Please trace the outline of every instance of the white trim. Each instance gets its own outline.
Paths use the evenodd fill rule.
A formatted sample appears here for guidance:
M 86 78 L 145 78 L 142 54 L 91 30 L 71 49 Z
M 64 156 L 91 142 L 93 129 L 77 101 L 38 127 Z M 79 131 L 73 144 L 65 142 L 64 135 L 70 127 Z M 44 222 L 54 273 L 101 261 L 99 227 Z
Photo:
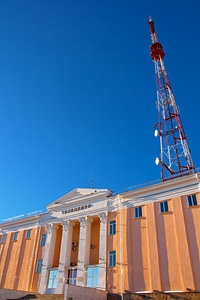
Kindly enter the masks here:
M 198 176 L 194 175 L 190 175 L 180 178 L 165 182 L 160 183 L 153 186 L 147 187 L 137 190 L 126 192 L 119 195 L 121 197 L 122 203 L 121 201 L 122 208 L 126 208 L 139 206 L 144 205 L 148 203 L 164 201 L 169 200 L 176 197 L 189 195 L 194 194 L 200 192 L 200 182 Z M 108 212 L 119 210 L 118 195 L 115 196 L 108 197 Z

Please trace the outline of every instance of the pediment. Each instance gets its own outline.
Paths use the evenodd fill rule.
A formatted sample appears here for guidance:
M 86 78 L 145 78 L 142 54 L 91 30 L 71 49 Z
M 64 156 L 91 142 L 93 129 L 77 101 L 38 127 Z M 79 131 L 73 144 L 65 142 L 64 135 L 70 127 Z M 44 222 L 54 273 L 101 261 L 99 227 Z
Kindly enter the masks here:
M 104 197 L 108 196 L 112 194 L 112 191 L 111 191 L 107 189 L 102 189 L 84 188 L 77 188 L 62 196 L 53 202 L 47 205 L 48 212 L 50 210 L 60 209 L 58 208 L 63 206 L 71 204 L 84 201 L 86 199 L 90 199 L 95 197 L 95 198 L 99 196 L 100 197 Z

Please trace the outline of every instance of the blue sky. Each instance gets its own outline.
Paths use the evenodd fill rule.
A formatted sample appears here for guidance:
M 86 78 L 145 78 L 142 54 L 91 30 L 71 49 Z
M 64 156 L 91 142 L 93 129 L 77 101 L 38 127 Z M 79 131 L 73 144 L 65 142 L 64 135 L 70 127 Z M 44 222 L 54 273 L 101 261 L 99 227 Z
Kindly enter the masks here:
M 128 187 L 160 178 L 160 168 L 154 164 L 155 157 L 159 155 L 159 143 L 153 134 L 153 125 L 157 122 L 155 73 L 149 50 L 151 42 L 148 21 L 149 16 L 153 17 L 158 38 L 163 45 L 166 54 L 165 64 L 181 115 L 196 168 L 200 166 L 199 145 L 199 121 L 200 99 L 199 93 L 200 43 L 199 33 L 200 29 L 199 16 L 200 2 L 196 0 L 189 1 L 171 0 L 166 2 L 143 0 L 139 1 L 99 0 L 17 0 L 0 0 L 0 137 L 1 141 L 0 154 L 1 159 L 0 176 L 0 195 L 1 201 L 0 220 L 36 210 L 46 210 L 46 205 L 66 193 L 77 187 L 90 187 L 93 173 L 95 188 L 108 188 L 117 193 L 122 192 Z

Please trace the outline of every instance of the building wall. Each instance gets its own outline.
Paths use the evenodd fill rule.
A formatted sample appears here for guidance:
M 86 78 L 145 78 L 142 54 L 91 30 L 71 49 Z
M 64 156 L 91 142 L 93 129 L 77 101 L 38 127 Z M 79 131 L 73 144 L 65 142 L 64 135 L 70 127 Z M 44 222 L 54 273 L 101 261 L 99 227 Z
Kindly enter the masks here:
M 45 228 L 31 228 L 31 233 L 30 238 L 26 238 L 26 230 L 18 230 L 18 238 L 14 242 L 13 237 L 15 232 L 6 232 L 6 239 L 5 243 L 0 243 L 0 271 L 1 277 L 0 288 L 12 289 L 28 291 L 37 291 L 40 279 L 40 275 L 35 272 L 37 265 L 37 261 L 43 257 L 43 247 L 40 247 L 41 234 L 45 231 Z
M 90 265 L 94 265 L 99 263 L 99 243 L 100 227 L 100 223 L 99 219 L 95 220 L 94 220 L 91 225 L 91 230 L 90 247 L 90 256 L 89 263 Z
M 121 293 L 125 290 L 134 291 L 150 291 L 154 290 L 169 291 L 184 291 L 188 288 L 198 290 L 200 289 L 200 265 L 199 261 L 200 249 L 200 229 L 199 225 L 200 215 L 200 205 L 189 207 L 188 204 L 187 195 L 168 199 L 169 212 L 160 213 L 160 201 L 152 202 L 146 204 L 142 204 L 142 217 L 138 218 L 134 218 L 134 211 L 135 207 L 123 208 L 119 207 L 117 211 L 109 213 L 108 218 L 108 225 L 111 220 L 116 220 L 117 226 L 116 234 L 108 237 L 108 255 L 111 250 L 116 250 L 116 267 L 109 267 L 109 256 L 108 259 L 107 278 L 108 292 Z M 200 202 L 200 193 L 196 193 L 199 204 Z
M 56 237 L 54 249 L 53 259 L 52 268 L 55 268 L 59 266 L 60 249 L 61 245 L 62 233 L 62 227 L 59 223 L 57 226 L 56 233 Z
M 92 190 L 75 190 L 59 200 L 49 205 L 50 212 L 43 214 L 38 218 L 20 220 L 0 225 L 1 232 L 7 235 L 6 241 L 0 244 L 0 288 L 14 289 L 44 293 L 63 293 L 68 276 L 72 269 L 77 271 L 76 285 L 87 286 L 88 274 L 88 268 L 98 268 L 98 274 L 97 287 L 104 289 L 111 293 L 123 294 L 125 290 L 132 292 L 151 291 L 155 290 L 164 291 L 184 291 L 188 288 L 196 290 L 200 290 L 200 264 L 199 260 L 200 252 L 200 192 L 198 176 L 194 175 L 152 186 L 118 195 L 111 195 L 110 191 L 103 191 L 99 198 L 97 192 Z M 58 276 L 57 286 L 47 288 L 49 275 L 52 270 L 57 272 Z M 187 195 L 196 194 L 199 205 L 189 207 Z M 110 266 L 110 251 L 116 251 L 116 266 Z M 160 201 L 168 201 L 168 212 L 160 212 Z M 110 235 L 109 226 L 111 221 L 116 221 L 116 233 Z M 135 210 L 137 206 L 142 206 L 142 217 L 135 217 Z M 47 234 L 47 241 L 45 247 L 40 246 L 42 234 Z M 43 260 L 41 272 L 36 272 L 38 260 Z M 15 231 L 19 231 L 17 241 L 12 241 Z M 26 238 L 26 229 L 31 229 L 30 238 Z
M 32 266 L 31 270 L 33 271 L 31 272 L 30 273 L 30 279 L 29 284 L 28 291 L 38 291 L 40 282 L 41 275 L 40 273 L 36 273 L 36 268 L 38 260 L 43 259 L 44 255 L 44 246 L 40 246 L 41 240 L 42 235 L 47 233 L 46 226 L 41 226 L 35 230 L 35 239 L 34 241 L 35 245 L 33 253 Z
M 74 263 L 76 266 L 78 263 L 78 256 L 79 242 L 80 228 L 80 224 L 78 223 L 76 223 L 73 227 L 72 240 L 72 244 L 73 242 L 77 244 L 77 246 L 74 246 L 73 250 L 72 250 L 72 252 L 70 248 L 71 254 L 70 264 Z M 72 245 L 70 245 L 71 247 L 72 248 Z

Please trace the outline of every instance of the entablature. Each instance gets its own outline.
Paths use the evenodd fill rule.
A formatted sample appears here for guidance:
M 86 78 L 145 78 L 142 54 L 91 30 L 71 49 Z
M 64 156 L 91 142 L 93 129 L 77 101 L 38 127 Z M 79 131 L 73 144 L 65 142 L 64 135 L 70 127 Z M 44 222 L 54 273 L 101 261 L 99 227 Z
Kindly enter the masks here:
M 194 174 L 163 182 L 154 185 L 139 189 L 130 191 L 113 196 L 108 199 L 108 211 L 112 211 L 124 208 L 127 208 L 135 206 L 143 205 L 148 203 L 162 201 L 172 199 L 178 197 L 200 192 L 200 173 Z

